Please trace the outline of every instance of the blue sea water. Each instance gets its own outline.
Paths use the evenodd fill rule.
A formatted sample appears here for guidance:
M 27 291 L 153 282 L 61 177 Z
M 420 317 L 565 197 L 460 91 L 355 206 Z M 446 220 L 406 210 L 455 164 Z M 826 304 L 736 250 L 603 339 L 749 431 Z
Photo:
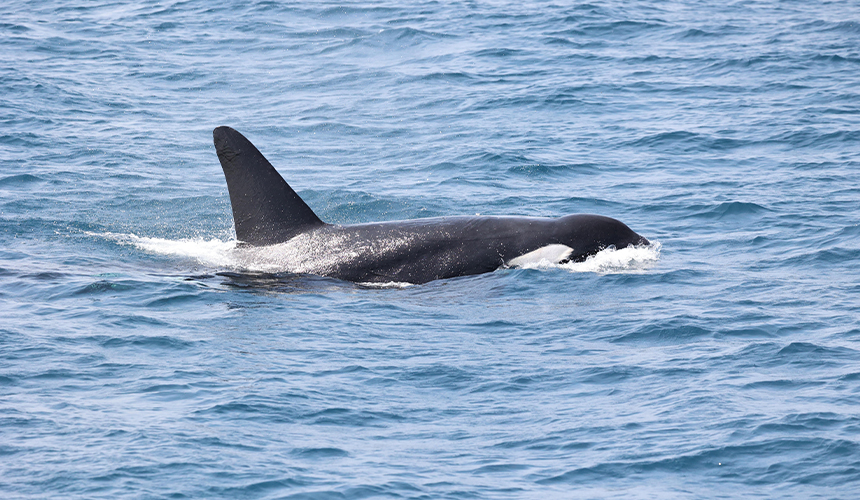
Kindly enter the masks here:
M 303 498 L 859 498 L 860 486 L 860 6 L 856 1 L 352 2 L 99 1 L 6 0 L 0 8 L 0 447 L 0 495 L 4 498 Z M 210 135 L 221 124 L 246 133 L 324 221 L 346 223 L 480 213 L 552 217 L 581 212 L 615 216 L 656 244 L 648 249 L 609 251 L 584 264 L 512 269 L 412 286 L 370 287 L 321 277 L 257 272 L 252 262 L 236 263 L 229 198 Z

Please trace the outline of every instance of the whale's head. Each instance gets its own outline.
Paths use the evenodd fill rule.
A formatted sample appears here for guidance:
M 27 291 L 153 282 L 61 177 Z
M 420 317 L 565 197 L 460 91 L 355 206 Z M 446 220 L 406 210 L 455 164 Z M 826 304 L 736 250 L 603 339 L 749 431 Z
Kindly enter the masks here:
M 568 260 L 577 262 L 582 261 L 602 250 L 612 247 L 620 249 L 630 246 L 643 246 L 651 244 L 646 238 L 633 231 L 625 224 L 615 219 L 603 216 L 587 214 L 578 214 L 564 217 L 558 220 L 557 232 L 556 237 L 562 243 L 574 249 Z

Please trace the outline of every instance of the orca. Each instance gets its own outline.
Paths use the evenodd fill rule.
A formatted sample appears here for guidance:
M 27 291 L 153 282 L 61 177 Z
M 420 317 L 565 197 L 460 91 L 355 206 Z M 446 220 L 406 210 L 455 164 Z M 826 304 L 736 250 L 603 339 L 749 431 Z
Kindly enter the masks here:
M 328 224 L 322 221 L 288 184 L 256 147 L 240 133 L 230 127 L 222 126 L 213 130 L 214 145 L 225 176 L 233 212 L 236 237 L 242 247 L 271 247 L 271 252 L 282 252 L 285 271 L 317 275 L 361 283 L 405 283 L 420 284 L 440 279 L 491 272 L 500 268 L 519 266 L 544 259 L 557 263 L 581 261 L 605 248 L 649 245 L 649 241 L 618 220 L 598 215 L 578 214 L 555 218 L 500 216 L 458 216 L 348 225 Z

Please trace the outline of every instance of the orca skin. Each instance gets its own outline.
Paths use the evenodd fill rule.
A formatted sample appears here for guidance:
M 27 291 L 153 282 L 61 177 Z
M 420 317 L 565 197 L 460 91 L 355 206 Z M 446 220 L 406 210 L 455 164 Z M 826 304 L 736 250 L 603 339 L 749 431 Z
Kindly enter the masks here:
M 327 224 L 320 220 L 251 142 L 232 128 L 221 126 L 213 131 L 215 148 L 225 175 L 231 202 L 237 239 L 245 245 L 256 246 L 283 245 L 276 247 L 291 255 L 294 271 L 331 277 L 356 282 L 405 282 L 419 284 L 438 279 L 491 272 L 499 268 L 528 261 L 528 257 L 549 258 L 557 262 L 581 261 L 607 247 L 624 248 L 630 245 L 648 245 L 648 241 L 618 220 L 597 215 L 579 214 L 556 218 L 483 216 L 469 217 L 444 217 L 350 225 Z

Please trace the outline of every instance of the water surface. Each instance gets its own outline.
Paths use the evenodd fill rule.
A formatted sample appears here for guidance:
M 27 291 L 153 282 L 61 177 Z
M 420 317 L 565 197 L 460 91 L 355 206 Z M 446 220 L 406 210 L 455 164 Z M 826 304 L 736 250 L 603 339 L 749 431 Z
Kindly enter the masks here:
M 614 2 L 589 3 L 475 2 L 201 2 L 86 3 L 10 1 L 0 7 L 0 477 L 3 498 L 856 498 L 860 490 L 860 284 L 860 186 L 860 27 L 857 2 Z M 210 133 L 219 125 L 231 125 L 251 139 L 325 222 L 344 223 L 472 214 L 558 217 L 570 213 L 597 213 L 620 219 L 658 245 L 638 253 L 610 252 L 579 266 L 535 266 L 414 286 L 370 287 L 313 276 L 251 273 L 232 259 L 232 212 Z

